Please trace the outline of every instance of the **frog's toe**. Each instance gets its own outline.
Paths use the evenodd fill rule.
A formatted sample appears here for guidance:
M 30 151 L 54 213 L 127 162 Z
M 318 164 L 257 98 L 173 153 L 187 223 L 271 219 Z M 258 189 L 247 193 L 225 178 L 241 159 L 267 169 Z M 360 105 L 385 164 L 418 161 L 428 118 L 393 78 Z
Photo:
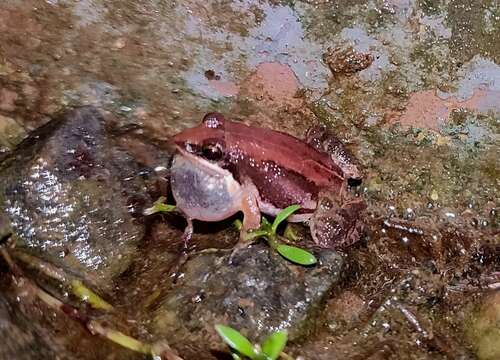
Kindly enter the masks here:
M 238 255 L 241 251 L 242 250 L 246 248 L 250 244 L 243 244 L 240 242 L 238 242 L 236 246 L 233 249 L 229 257 L 229 264 L 231 265 L 235 265 L 238 263 L 237 259 Z
M 324 212 L 318 211 L 314 214 L 310 221 L 311 234 L 314 240 L 319 246 L 327 248 L 342 248 L 350 245 L 358 241 L 362 234 L 364 226 L 361 220 L 361 214 L 367 206 L 362 202 L 353 202 L 344 205 L 341 207 L 335 204 L 329 210 Z
M 245 237 L 246 232 L 242 232 L 240 235 L 240 239 L 239 240 L 233 248 L 231 254 L 229 258 L 229 264 L 233 265 L 237 263 L 237 258 L 239 254 L 243 250 L 250 246 L 250 245 L 254 242 L 250 240 L 246 240 Z

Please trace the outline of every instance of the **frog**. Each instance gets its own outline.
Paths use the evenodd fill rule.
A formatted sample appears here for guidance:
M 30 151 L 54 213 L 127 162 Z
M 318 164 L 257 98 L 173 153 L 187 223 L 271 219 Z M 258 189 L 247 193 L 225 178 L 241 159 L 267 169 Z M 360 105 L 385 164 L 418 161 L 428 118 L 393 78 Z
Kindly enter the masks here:
M 366 208 L 365 202 L 353 194 L 351 188 L 361 184 L 363 176 L 357 161 L 338 138 L 324 124 L 310 127 L 304 139 L 273 129 L 248 125 L 243 122 L 228 119 L 221 113 L 212 112 L 205 115 L 200 124 L 182 131 L 172 138 L 176 148 L 170 168 L 170 186 L 177 208 L 188 221 L 183 237 L 186 244 L 193 234 L 193 220 L 212 222 L 224 220 L 239 212 L 244 213 L 240 235 L 240 243 L 244 242 L 245 234 L 260 227 L 262 215 L 276 216 L 283 209 L 291 205 L 299 205 L 300 209 L 287 218 L 287 222 L 301 222 L 309 225 L 311 237 L 318 247 L 338 249 L 351 245 L 360 239 L 363 229 L 362 214 Z

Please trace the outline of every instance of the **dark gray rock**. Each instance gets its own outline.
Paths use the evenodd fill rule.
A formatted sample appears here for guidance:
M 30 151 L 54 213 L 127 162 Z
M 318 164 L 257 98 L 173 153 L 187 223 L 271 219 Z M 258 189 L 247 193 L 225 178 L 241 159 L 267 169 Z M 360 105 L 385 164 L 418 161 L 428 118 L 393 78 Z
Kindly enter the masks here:
M 302 267 L 288 262 L 264 244 L 258 244 L 238 252 L 233 265 L 229 264 L 228 256 L 217 253 L 200 254 L 186 264 L 183 276 L 179 282 L 166 297 L 157 310 L 152 331 L 180 343 L 185 339 L 199 339 L 198 343 L 210 344 L 218 341 L 212 326 L 218 323 L 232 326 L 254 340 L 260 340 L 270 332 L 284 329 L 288 330 L 290 339 L 297 339 L 310 330 L 315 318 L 315 310 L 320 309 L 321 302 L 340 279 L 343 261 L 339 254 L 332 251 L 324 250 L 317 254 L 320 263 L 312 267 Z
M 82 107 L 68 113 L 44 126 L 20 146 L 10 158 L 4 160 L 0 172 L 0 206 L 10 219 L 18 247 L 26 248 L 52 263 L 61 264 L 77 273 L 83 273 L 99 279 L 100 284 L 108 284 L 110 279 L 124 271 L 137 253 L 136 247 L 144 234 L 144 227 L 133 218 L 134 204 L 146 197 L 143 180 L 138 175 L 139 167 L 131 157 L 114 145 L 112 138 L 107 134 L 103 117 L 94 107 Z

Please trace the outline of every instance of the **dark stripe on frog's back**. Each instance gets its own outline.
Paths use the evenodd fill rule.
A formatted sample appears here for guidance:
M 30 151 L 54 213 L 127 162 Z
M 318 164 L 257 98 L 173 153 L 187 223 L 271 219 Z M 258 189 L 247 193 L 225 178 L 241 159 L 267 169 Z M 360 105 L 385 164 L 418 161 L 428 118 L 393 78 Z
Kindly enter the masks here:
M 302 205 L 304 200 L 317 200 L 319 189 L 313 182 L 309 181 L 303 176 L 293 171 L 284 168 L 271 161 L 261 162 L 255 162 L 255 166 L 252 166 L 250 162 L 242 160 L 240 161 L 234 160 L 228 163 L 227 168 L 233 175 L 236 180 L 241 183 L 248 179 L 257 187 L 260 196 L 263 201 L 281 209 L 294 204 Z M 308 212 L 307 209 L 300 209 L 298 213 Z

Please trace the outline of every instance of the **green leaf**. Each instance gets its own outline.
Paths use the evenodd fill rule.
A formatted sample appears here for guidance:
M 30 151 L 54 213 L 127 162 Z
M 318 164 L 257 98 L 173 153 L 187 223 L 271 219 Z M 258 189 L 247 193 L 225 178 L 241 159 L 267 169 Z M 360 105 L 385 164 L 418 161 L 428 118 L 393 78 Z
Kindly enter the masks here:
M 262 353 L 259 353 L 255 359 L 256 360 L 271 360 L 265 353 L 261 352 Z
M 272 225 L 272 233 L 276 233 L 277 228 L 281 222 L 282 222 L 292 214 L 299 209 L 300 209 L 300 205 L 291 205 L 278 213 Z
M 270 336 L 266 338 L 262 345 L 262 351 L 269 359 L 273 360 L 277 359 L 284 348 L 286 344 L 287 340 L 287 333 L 284 331 L 280 331 L 271 334 Z
M 165 213 L 174 211 L 176 208 L 176 206 L 167 204 L 162 204 L 158 203 L 160 204 L 155 204 L 151 207 L 144 210 L 143 213 L 146 217 L 147 216 L 157 213 Z
M 303 265 L 312 265 L 317 263 L 317 259 L 312 254 L 305 250 L 292 246 L 280 244 L 278 245 L 276 250 L 284 257 L 289 260 L 298 264 Z
M 148 216 L 157 213 L 163 212 L 163 213 L 175 211 L 176 207 L 177 206 L 166 204 L 163 202 L 167 200 L 166 199 L 165 197 L 161 197 L 156 201 L 154 202 L 153 206 L 148 208 L 143 211 L 143 215 Z
M 257 354 L 253 346 L 247 338 L 242 335 L 236 330 L 230 327 L 218 324 L 214 327 L 218 333 L 222 338 L 227 345 L 236 350 L 240 353 L 252 359 L 256 358 Z

